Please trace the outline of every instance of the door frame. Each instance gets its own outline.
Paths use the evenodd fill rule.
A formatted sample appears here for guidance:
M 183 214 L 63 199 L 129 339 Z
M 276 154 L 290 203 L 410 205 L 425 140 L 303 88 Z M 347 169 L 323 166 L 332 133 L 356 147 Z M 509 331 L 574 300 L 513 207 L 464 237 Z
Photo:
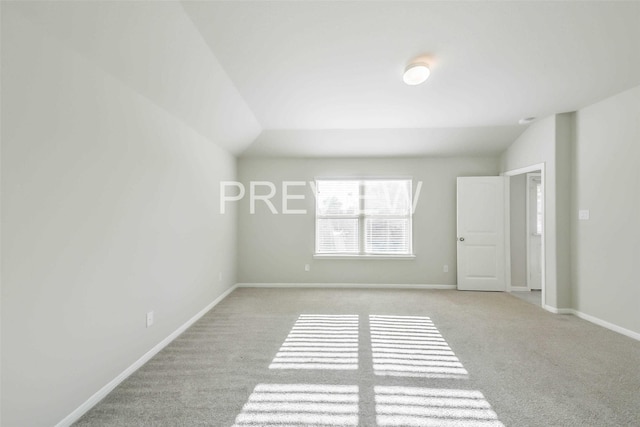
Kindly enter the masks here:
M 546 307 L 546 226 L 547 216 L 545 199 L 546 197 L 546 182 L 545 163 L 539 163 L 524 167 L 507 171 L 500 174 L 509 178 L 513 176 L 533 172 L 540 172 L 543 196 L 542 200 L 543 222 L 543 232 L 541 238 L 541 247 L 542 251 L 541 258 L 541 301 L 542 307 Z M 511 269 L 510 218 L 510 179 L 506 181 L 505 190 L 505 261 L 507 292 L 512 292 Z
M 531 292 L 531 252 L 530 254 L 532 232 L 531 225 L 531 182 L 535 177 L 539 177 L 542 182 L 542 172 L 532 172 L 526 174 L 526 234 L 526 248 L 527 252 L 526 263 L 526 281 L 527 287 Z M 543 222 L 541 238 L 541 250 L 543 246 L 542 236 L 544 235 L 544 217 Z M 542 267 L 543 250 L 541 253 L 541 269 Z M 542 189 L 542 199 L 544 199 L 544 189 Z M 544 203 L 542 200 L 542 209 L 544 213 Z M 543 270 L 541 270 L 541 284 L 542 282 Z

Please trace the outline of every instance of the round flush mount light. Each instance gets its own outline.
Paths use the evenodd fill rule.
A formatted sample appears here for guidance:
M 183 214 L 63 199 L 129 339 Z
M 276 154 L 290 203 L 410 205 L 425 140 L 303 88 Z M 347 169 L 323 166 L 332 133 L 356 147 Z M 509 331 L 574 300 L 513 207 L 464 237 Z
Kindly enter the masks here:
M 531 123 L 536 120 L 536 117 L 524 117 L 526 118 L 522 118 L 517 122 L 521 125 L 525 125 Z
M 427 80 L 430 74 L 430 70 L 427 63 L 422 62 L 414 62 L 407 66 L 403 75 L 403 80 L 406 84 L 411 86 L 418 85 L 422 83 Z

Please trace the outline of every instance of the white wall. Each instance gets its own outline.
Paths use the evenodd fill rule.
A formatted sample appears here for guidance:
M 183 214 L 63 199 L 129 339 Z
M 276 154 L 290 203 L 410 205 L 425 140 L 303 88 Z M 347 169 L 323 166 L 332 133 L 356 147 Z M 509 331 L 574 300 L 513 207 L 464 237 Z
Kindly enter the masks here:
M 544 303 L 552 309 L 559 308 L 569 308 L 571 303 L 570 265 L 566 260 L 570 253 L 570 241 L 566 225 L 569 213 L 567 202 L 570 198 L 570 191 L 568 179 L 570 175 L 570 160 L 568 154 L 571 141 L 571 114 L 560 114 L 536 121 L 501 155 L 501 171 L 506 172 L 539 164 L 545 164 L 544 176 L 545 194 L 545 299 Z M 559 256 L 564 262 L 558 262 Z
M 520 287 L 527 286 L 526 268 L 527 260 L 526 233 L 526 194 L 527 178 L 526 174 L 520 174 L 510 178 L 510 231 L 511 257 L 511 285 Z
M 240 158 L 238 165 L 240 180 L 248 187 L 250 181 L 273 181 L 278 189 L 278 195 L 272 201 L 281 212 L 281 181 L 312 181 L 318 177 L 413 176 L 415 190 L 418 181 L 422 181 L 423 185 L 414 216 L 413 229 L 415 260 L 336 260 L 314 259 L 314 200 L 310 187 L 292 189 L 291 194 L 305 194 L 305 201 L 291 201 L 290 208 L 307 210 L 307 215 L 272 215 L 263 203 L 258 202 L 255 215 L 250 215 L 247 197 L 239 205 L 239 263 L 238 278 L 240 282 L 302 283 L 372 283 L 395 284 L 456 284 L 456 176 L 498 175 L 498 160 L 494 158 L 331 159 L 286 158 L 276 159 Z M 311 264 L 310 272 L 304 271 L 304 264 Z M 449 266 L 449 273 L 442 272 L 445 264 Z
M 571 245 L 571 201 L 572 195 L 571 176 L 573 164 L 571 153 L 574 134 L 574 127 L 575 117 L 574 113 L 564 113 L 555 115 L 556 124 L 555 141 L 555 190 L 556 196 L 555 200 L 556 242 L 556 291 L 558 307 L 562 308 L 571 307 L 572 289 L 571 264 L 571 253 L 573 249 Z
M 640 289 L 635 268 L 640 260 L 640 176 L 638 164 L 640 157 L 640 87 L 636 87 L 572 113 L 559 114 L 534 123 L 501 157 L 501 170 L 508 171 L 539 163 L 545 163 L 546 269 L 546 304 L 553 307 L 572 309 L 601 323 L 626 330 L 629 335 L 640 334 Z M 578 221 L 578 209 L 589 209 L 591 217 L 588 221 Z
M 112 379 L 235 283 L 236 217 L 234 213 L 219 215 L 218 181 L 236 178 L 236 159 L 171 114 L 29 22 L 7 4 L 2 8 L 2 426 L 48 426 L 56 424 Z M 145 329 L 145 312 L 154 310 L 157 324 Z
M 640 86 L 580 110 L 576 113 L 572 184 L 573 190 L 572 219 L 573 305 L 579 311 L 622 327 L 640 334 L 640 283 L 638 272 L 640 255 Z M 590 209 L 589 221 L 578 221 L 576 212 L 580 209 Z

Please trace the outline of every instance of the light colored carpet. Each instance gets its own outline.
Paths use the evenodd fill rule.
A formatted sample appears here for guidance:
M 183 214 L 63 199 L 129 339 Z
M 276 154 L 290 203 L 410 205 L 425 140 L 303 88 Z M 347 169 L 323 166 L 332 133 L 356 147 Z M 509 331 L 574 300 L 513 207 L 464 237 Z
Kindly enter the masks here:
M 640 426 L 640 343 L 572 316 L 554 315 L 505 293 L 406 290 L 319 289 L 238 289 L 110 394 L 79 421 L 78 426 L 293 426 L 297 425 L 392 426 Z
M 515 297 L 528 302 L 537 306 L 541 306 L 541 291 L 537 290 L 532 291 L 517 291 L 511 292 L 511 295 Z

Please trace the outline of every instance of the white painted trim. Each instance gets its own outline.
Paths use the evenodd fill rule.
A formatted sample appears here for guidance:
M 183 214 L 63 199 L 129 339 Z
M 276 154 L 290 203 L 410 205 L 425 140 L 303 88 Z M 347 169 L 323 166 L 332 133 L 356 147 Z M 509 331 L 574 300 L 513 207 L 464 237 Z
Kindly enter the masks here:
M 507 176 L 511 176 L 518 175 L 531 172 L 535 172 L 539 171 L 544 170 L 545 163 L 539 163 L 537 164 L 536 164 L 508 171 L 501 173 L 501 175 Z
M 588 314 L 582 312 L 574 309 L 570 309 L 571 313 L 580 318 L 613 331 L 621 334 L 636 340 L 640 341 L 640 333 L 633 331 L 609 322 Z
M 531 214 L 531 182 L 536 178 L 540 178 L 541 185 L 542 187 L 542 182 L 541 173 L 538 172 L 526 173 L 526 187 L 525 191 L 526 213 L 526 227 L 525 225 L 526 233 L 526 281 L 528 289 L 532 291 L 531 284 L 531 238 L 533 231 L 530 226 L 532 221 Z M 542 268 L 542 259 L 544 251 L 542 247 L 542 235 L 540 235 L 541 255 L 540 263 Z M 542 200 L 544 200 L 544 189 L 542 189 Z M 541 273 L 544 274 L 544 272 L 541 267 Z M 542 228 L 544 234 L 544 226 Z M 542 223 L 544 224 L 544 218 Z M 542 283 L 542 276 L 541 278 L 540 277 Z
M 504 180 L 504 233 L 505 268 L 505 287 L 507 292 L 511 292 L 512 288 L 511 254 L 511 232 L 510 234 L 511 226 L 510 216 L 511 204 L 510 196 L 511 190 L 510 191 L 511 184 L 510 177 L 505 177 Z
M 564 308 L 560 309 L 547 305 L 543 305 L 544 309 L 556 314 L 571 314 L 582 319 L 615 332 L 619 333 L 633 339 L 640 341 L 640 333 L 633 331 L 612 323 L 582 312 L 578 310 L 570 308 Z
M 511 291 L 514 292 L 530 292 L 530 289 L 526 286 L 511 286 Z
M 234 285 L 218 297 L 176 330 L 156 345 L 116 377 L 94 394 L 81 405 L 57 424 L 56 427 L 66 427 L 70 426 L 80 418 L 121 383 L 169 344 L 216 305 L 237 288 L 237 285 Z
M 542 308 L 552 313 L 557 314 L 565 315 L 566 314 L 573 314 L 573 310 L 568 308 L 557 308 L 553 306 L 545 304 L 542 304 Z
M 541 251 L 542 249 L 541 258 L 541 300 L 543 304 L 546 302 L 546 286 L 547 264 L 546 260 L 547 250 L 546 251 L 547 227 L 546 198 L 547 196 L 545 164 L 540 164 L 540 172 L 542 193 L 541 208 L 543 213 L 542 220 Z M 555 270 L 553 272 L 555 275 Z
M 531 242 L 531 232 L 530 228 L 531 224 L 531 218 L 530 213 L 531 205 L 530 201 L 531 193 L 530 184 L 531 177 L 531 173 L 527 173 L 525 177 L 525 247 L 525 255 L 526 259 L 525 268 L 525 280 L 527 288 L 531 291 L 531 252 L 530 248 Z
M 240 288 L 357 288 L 380 289 L 427 289 L 450 290 L 458 289 L 456 285 L 438 284 L 375 284 L 353 283 L 238 283 L 236 286 Z
M 395 255 L 391 254 L 383 255 L 377 255 L 372 254 L 368 255 L 362 254 L 354 254 L 356 255 L 348 254 L 314 254 L 313 257 L 314 259 L 325 260 L 415 260 L 416 257 L 415 254 L 401 254 Z

